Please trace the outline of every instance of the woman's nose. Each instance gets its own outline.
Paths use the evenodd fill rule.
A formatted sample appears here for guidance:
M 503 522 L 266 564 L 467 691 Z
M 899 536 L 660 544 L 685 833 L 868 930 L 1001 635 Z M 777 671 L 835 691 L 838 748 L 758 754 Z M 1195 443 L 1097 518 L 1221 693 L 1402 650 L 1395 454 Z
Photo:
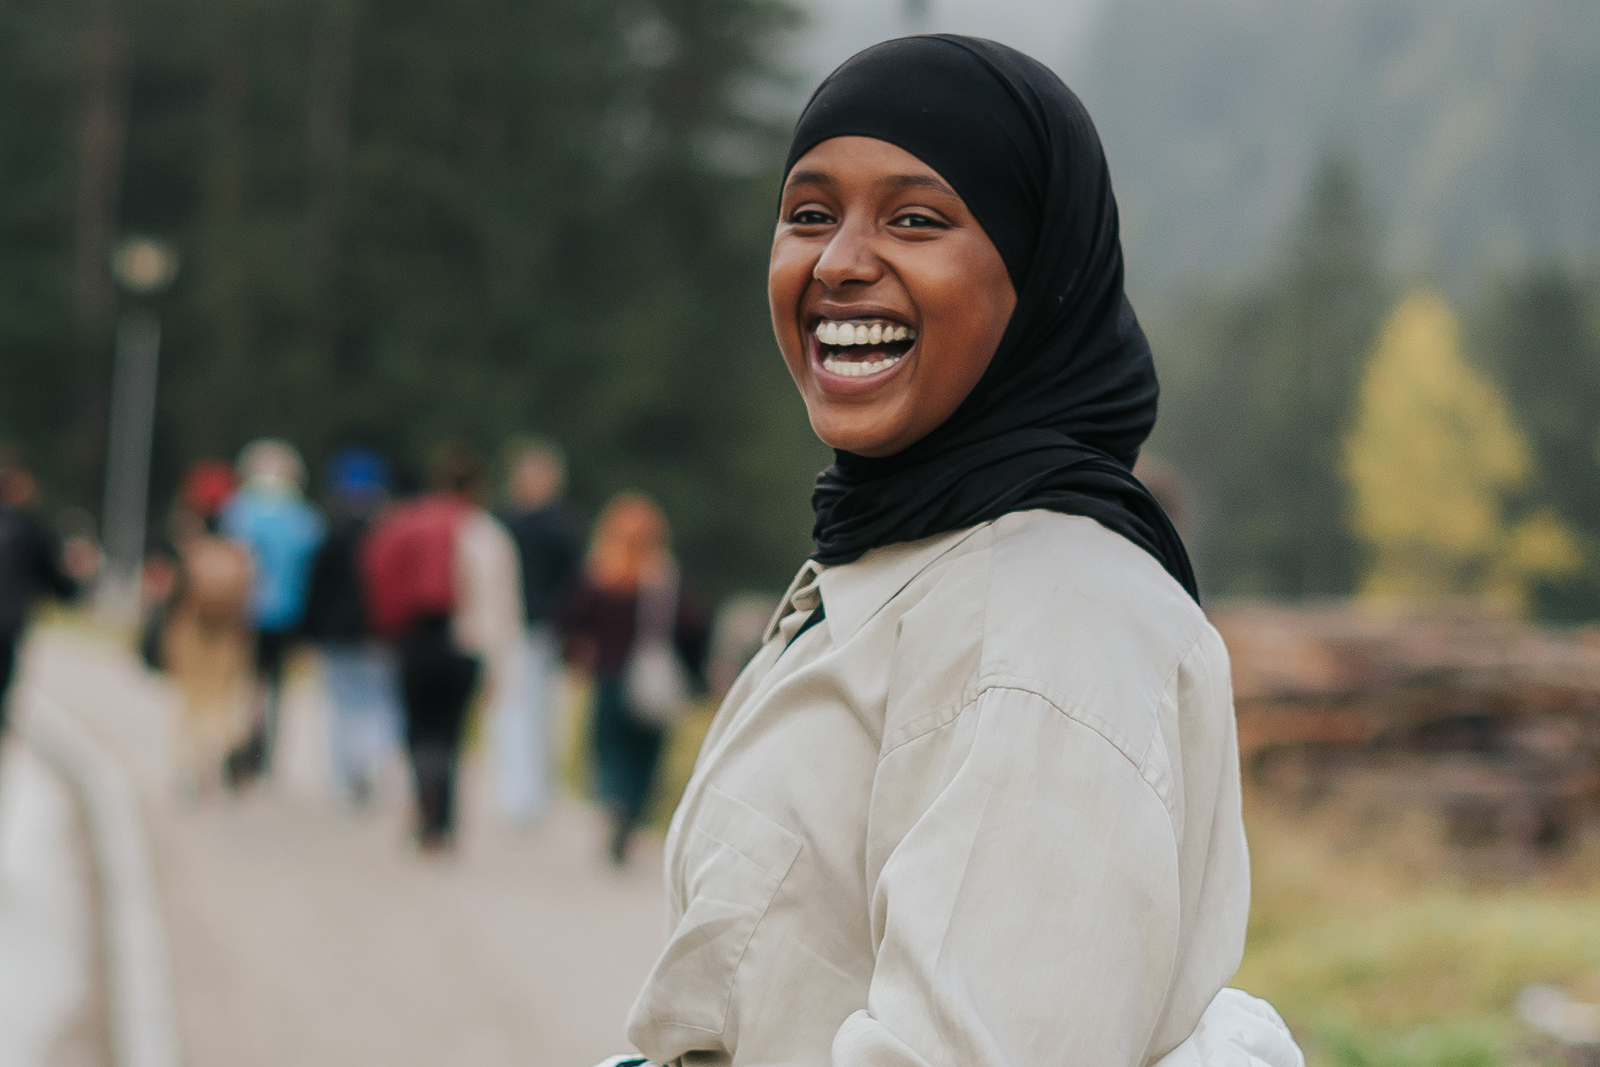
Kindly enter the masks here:
M 841 225 L 820 256 L 813 271 L 813 276 L 829 290 L 837 290 L 851 283 L 872 283 L 882 275 L 882 265 L 871 246 L 871 231 L 866 225 L 846 223 Z

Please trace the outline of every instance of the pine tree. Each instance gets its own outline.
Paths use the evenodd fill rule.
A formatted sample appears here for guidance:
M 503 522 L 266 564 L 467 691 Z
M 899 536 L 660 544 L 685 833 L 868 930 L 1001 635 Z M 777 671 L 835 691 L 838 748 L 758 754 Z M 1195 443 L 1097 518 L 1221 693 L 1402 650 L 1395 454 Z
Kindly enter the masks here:
M 73 418 L 74 394 L 104 389 L 110 337 L 85 341 L 85 359 L 74 363 L 74 204 L 93 202 L 102 236 L 151 231 L 178 244 L 185 268 L 162 304 L 164 335 L 154 477 L 157 515 L 184 465 L 203 455 L 229 455 L 251 436 L 270 432 L 299 442 L 314 466 L 335 447 L 358 440 L 379 446 L 414 469 L 440 439 L 465 435 L 491 453 L 510 433 L 542 432 L 568 445 L 577 493 L 595 503 L 620 487 L 654 491 L 669 506 L 684 557 L 723 585 L 780 582 L 807 544 L 809 483 L 821 460 L 771 340 L 762 288 L 783 125 L 749 106 L 781 74 L 768 58 L 795 11 L 777 0 L 18 0 L 0 7 L 0 239 L 0 439 L 17 438 L 57 487 L 69 453 L 80 472 L 68 498 L 96 507 L 97 417 Z M 120 184 L 80 165 L 83 85 L 104 74 L 106 54 L 81 47 L 89 10 L 117 13 L 130 34 L 115 55 L 128 136 Z
M 1519 421 L 1526 428 L 1534 456 L 1537 491 L 1577 533 L 1583 542 L 1585 565 L 1580 572 L 1558 581 L 1542 583 L 1534 592 L 1534 610 L 1543 617 L 1572 621 L 1600 618 L 1600 290 L 1575 271 L 1559 265 L 1537 265 L 1500 283 L 1480 317 L 1478 346 L 1505 387 Z
M 1344 521 L 1345 491 L 1341 473 L 1340 438 L 1349 418 L 1360 365 L 1382 313 L 1384 287 L 1377 236 L 1356 162 L 1344 153 L 1331 152 L 1313 178 L 1305 202 L 1271 273 L 1256 284 L 1193 306 L 1176 325 L 1158 337 L 1165 358 L 1169 403 L 1156 444 L 1196 486 L 1209 521 L 1196 545 L 1205 586 L 1210 592 L 1295 598 L 1344 594 L 1354 587 L 1352 544 Z
M 58 500 L 83 501 L 94 489 L 90 468 L 93 443 L 76 443 L 71 430 L 82 426 L 85 388 L 96 380 L 77 340 L 73 244 L 76 162 L 80 146 L 81 116 L 77 76 L 82 56 L 77 26 L 87 15 L 83 4 L 33 0 L 12 0 L 0 6 L 0 444 L 15 446 L 40 475 L 44 490 Z

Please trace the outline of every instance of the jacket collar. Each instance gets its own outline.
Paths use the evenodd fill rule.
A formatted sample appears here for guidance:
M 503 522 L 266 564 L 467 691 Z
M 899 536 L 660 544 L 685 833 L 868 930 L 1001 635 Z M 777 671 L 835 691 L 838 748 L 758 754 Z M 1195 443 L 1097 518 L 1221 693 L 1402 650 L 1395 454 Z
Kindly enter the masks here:
M 785 619 L 798 612 L 808 614 L 820 604 L 826 604 L 825 621 L 834 644 L 842 644 L 854 636 L 876 613 L 929 567 L 989 524 L 985 523 L 973 527 L 939 534 L 928 538 L 871 549 L 854 562 L 826 567 L 809 559 L 802 565 L 765 630 L 764 643 L 778 634 Z

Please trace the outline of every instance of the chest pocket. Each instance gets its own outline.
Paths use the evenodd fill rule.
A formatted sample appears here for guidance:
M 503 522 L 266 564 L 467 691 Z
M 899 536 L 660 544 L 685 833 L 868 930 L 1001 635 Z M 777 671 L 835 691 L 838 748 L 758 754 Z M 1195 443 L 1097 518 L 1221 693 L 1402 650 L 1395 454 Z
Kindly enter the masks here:
M 692 822 L 683 831 L 685 910 L 632 1010 L 628 1033 L 640 1050 L 669 1061 L 694 1048 L 705 1048 L 708 1035 L 721 1039 L 727 1028 L 735 975 L 753 935 L 802 848 L 801 839 L 745 803 L 713 787 L 706 788 Z

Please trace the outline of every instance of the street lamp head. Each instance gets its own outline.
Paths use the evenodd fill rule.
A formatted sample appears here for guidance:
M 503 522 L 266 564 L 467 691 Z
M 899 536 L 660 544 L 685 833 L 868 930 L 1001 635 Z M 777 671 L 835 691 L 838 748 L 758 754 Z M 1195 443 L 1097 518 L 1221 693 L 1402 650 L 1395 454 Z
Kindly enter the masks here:
M 179 256 L 175 248 L 166 242 L 151 237 L 129 237 L 118 244 L 112 256 L 112 271 L 119 284 L 128 291 L 141 296 L 154 296 L 165 290 L 177 276 L 179 265 Z

